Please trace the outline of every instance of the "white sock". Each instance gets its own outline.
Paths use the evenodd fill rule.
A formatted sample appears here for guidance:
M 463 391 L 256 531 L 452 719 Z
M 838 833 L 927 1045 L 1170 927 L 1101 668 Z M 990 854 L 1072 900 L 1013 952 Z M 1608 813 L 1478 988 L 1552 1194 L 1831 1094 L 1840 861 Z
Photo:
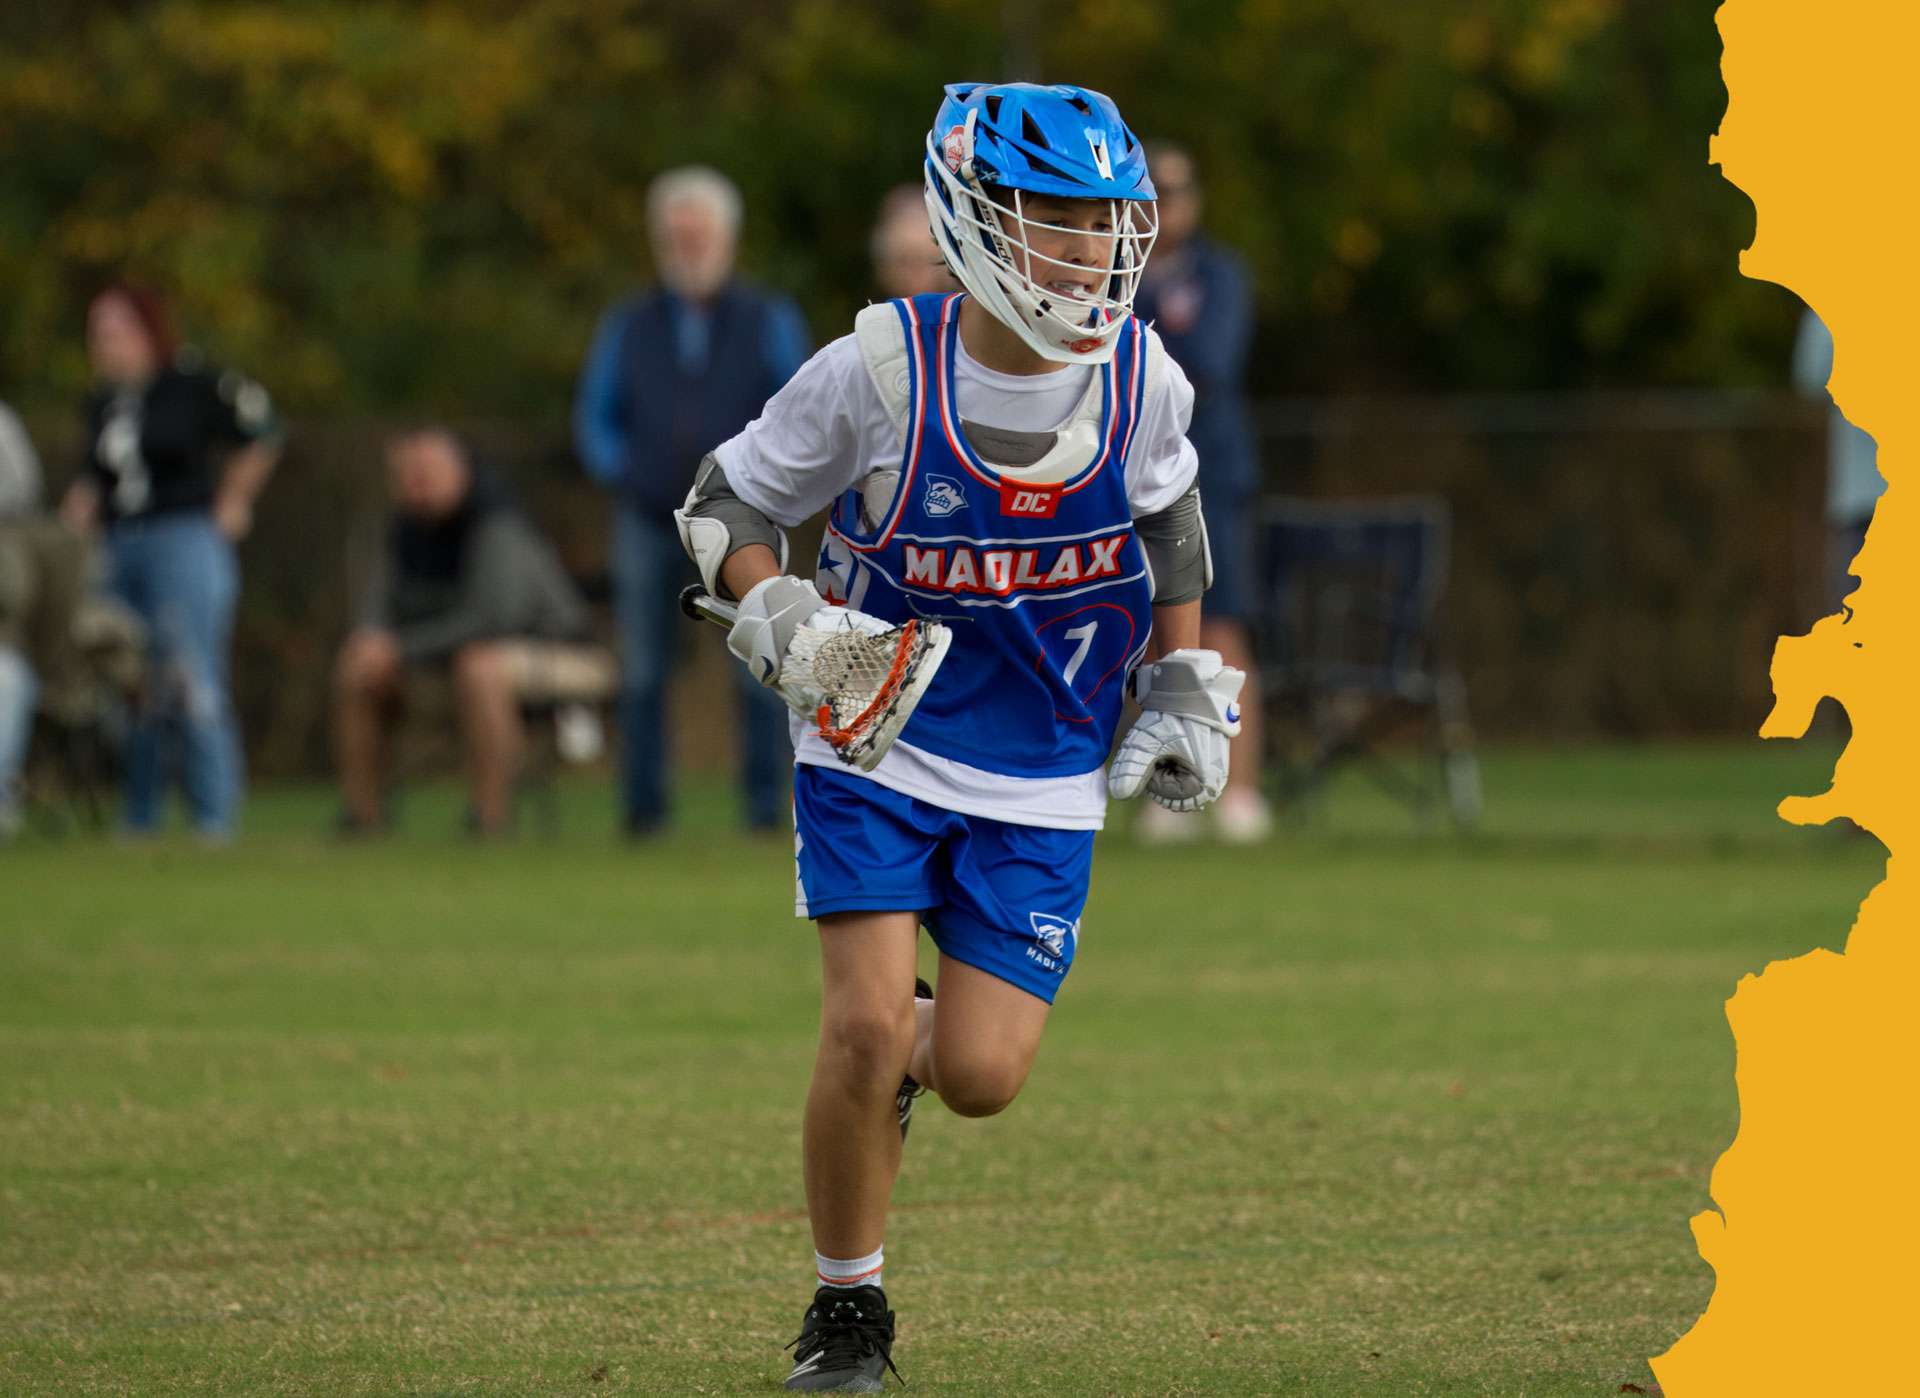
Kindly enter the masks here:
M 862 1286 L 882 1287 L 884 1251 L 883 1247 L 864 1257 L 853 1259 L 832 1259 L 816 1252 L 816 1272 L 820 1285 L 843 1289 L 850 1289 Z

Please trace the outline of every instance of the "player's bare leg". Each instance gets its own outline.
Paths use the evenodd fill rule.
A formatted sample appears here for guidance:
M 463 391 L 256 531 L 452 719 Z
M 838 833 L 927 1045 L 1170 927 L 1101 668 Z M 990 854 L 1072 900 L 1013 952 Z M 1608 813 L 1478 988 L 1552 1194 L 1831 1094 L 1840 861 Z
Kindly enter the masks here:
M 937 1001 L 919 1002 L 919 1038 L 908 1072 L 960 1116 L 983 1117 L 1002 1111 L 1022 1088 L 1035 1059 L 1050 1006 L 1043 1000 L 977 968 L 943 955 L 940 959 Z
M 862 1258 L 882 1247 L 887 1210 L 902 1151 L 895 1100 L 914 1047 L 916 1021 L 913 996 L 919 915 L 909 912 L 852 912 L 821 917 L 818 922 L 823 962 L 823 996 L 820 1040 L 806 1108 L 804 1140 L 806 1192 L 816 1251 L 826 1258 Z

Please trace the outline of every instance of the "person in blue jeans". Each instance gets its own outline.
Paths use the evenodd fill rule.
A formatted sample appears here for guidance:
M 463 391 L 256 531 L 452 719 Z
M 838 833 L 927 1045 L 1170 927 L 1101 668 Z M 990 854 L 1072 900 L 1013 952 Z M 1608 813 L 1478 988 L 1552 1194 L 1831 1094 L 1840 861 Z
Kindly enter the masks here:
M 622 804 L 625 827 L 633 836 L 653 833 L 667 818 L 666 686 L 679 643 L 678 591 L 694 578 L 673 522 L 704 454 L 748 425 L 811 352 L 805 323 L 793 302 L 735 279 L 734 265 L 742 201 L 734 183 L 710 167 L 686 167 L 661 174 L 649 189 L 649 215 L 660 286 L 612 306 L 600 323 L 579 380 L 574 419 L 576 448 L 587 470 L 614 498 L 611 568 L 621 653 Z M 759 831 L 785 827 L 791 750 L 784 707 L 776 697 L 743 674 L 738 677 L 747 825 Z
M 261 386 L 237 374 L 218 372 L 175 344 L 164 302 L 145 289 L 116 284 L 94 297 L 87 316 L 87 348 L 96 386 L 86 403 L 88 465 L 66 498 L 65 514 L 77 528 L 105 528 L 109 590 L 139 616 L 148 631 L 149 663 L 144 697 L 128 736 L 124 828 L 134 836 L 157 832 L 175 758 L 196 834 L 222 842 L 234 832 L 244 780 L 242 750 L 229 688 L 228 656 L 239 581 L 234 546 L 251 528 L 253 504 L 278 457 L 279 436 L 270 401 Z

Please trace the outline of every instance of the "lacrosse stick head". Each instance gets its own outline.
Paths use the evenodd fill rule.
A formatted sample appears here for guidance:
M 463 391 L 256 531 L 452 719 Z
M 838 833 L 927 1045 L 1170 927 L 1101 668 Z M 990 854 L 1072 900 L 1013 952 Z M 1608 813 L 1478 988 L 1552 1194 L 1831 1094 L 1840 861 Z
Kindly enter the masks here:
M 812 706 L 820 734 L 842 760 L 862 771 L 872 771 L 904 728 L 945 657 L 952 638 L 951 630 L 939 623 L 914 618 L 898 626 L 875 630 L 852 624 L 827 628 L 804 627 L 797 633 L 783 668 L 780 689 L 799 692 Z

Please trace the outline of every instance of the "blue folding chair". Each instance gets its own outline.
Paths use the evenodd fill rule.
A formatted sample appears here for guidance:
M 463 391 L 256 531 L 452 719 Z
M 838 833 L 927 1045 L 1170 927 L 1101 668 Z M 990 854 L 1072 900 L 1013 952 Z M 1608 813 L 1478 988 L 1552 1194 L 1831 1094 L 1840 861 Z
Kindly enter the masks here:
M 1427 817 L 1443 802 L 1456 825 L 1471 826 L 1481 813 L 1481 788 L 1463 680 L 1438 654 L 1435 621 L 1448 570 L 1451 512 L 1440 497 L 1412 496 L 1348 502 L 1279 498 L 1265 502 L 1258 518 L 1261 594 L 1254 630 L 1273 735 L 1274 775 L 1283 801 L 1308 801 L 1342 766 L 1353 765 Z M 1410 762 L 1387 745 L 1417 724 L 1421 731 L 1421 756 Z

